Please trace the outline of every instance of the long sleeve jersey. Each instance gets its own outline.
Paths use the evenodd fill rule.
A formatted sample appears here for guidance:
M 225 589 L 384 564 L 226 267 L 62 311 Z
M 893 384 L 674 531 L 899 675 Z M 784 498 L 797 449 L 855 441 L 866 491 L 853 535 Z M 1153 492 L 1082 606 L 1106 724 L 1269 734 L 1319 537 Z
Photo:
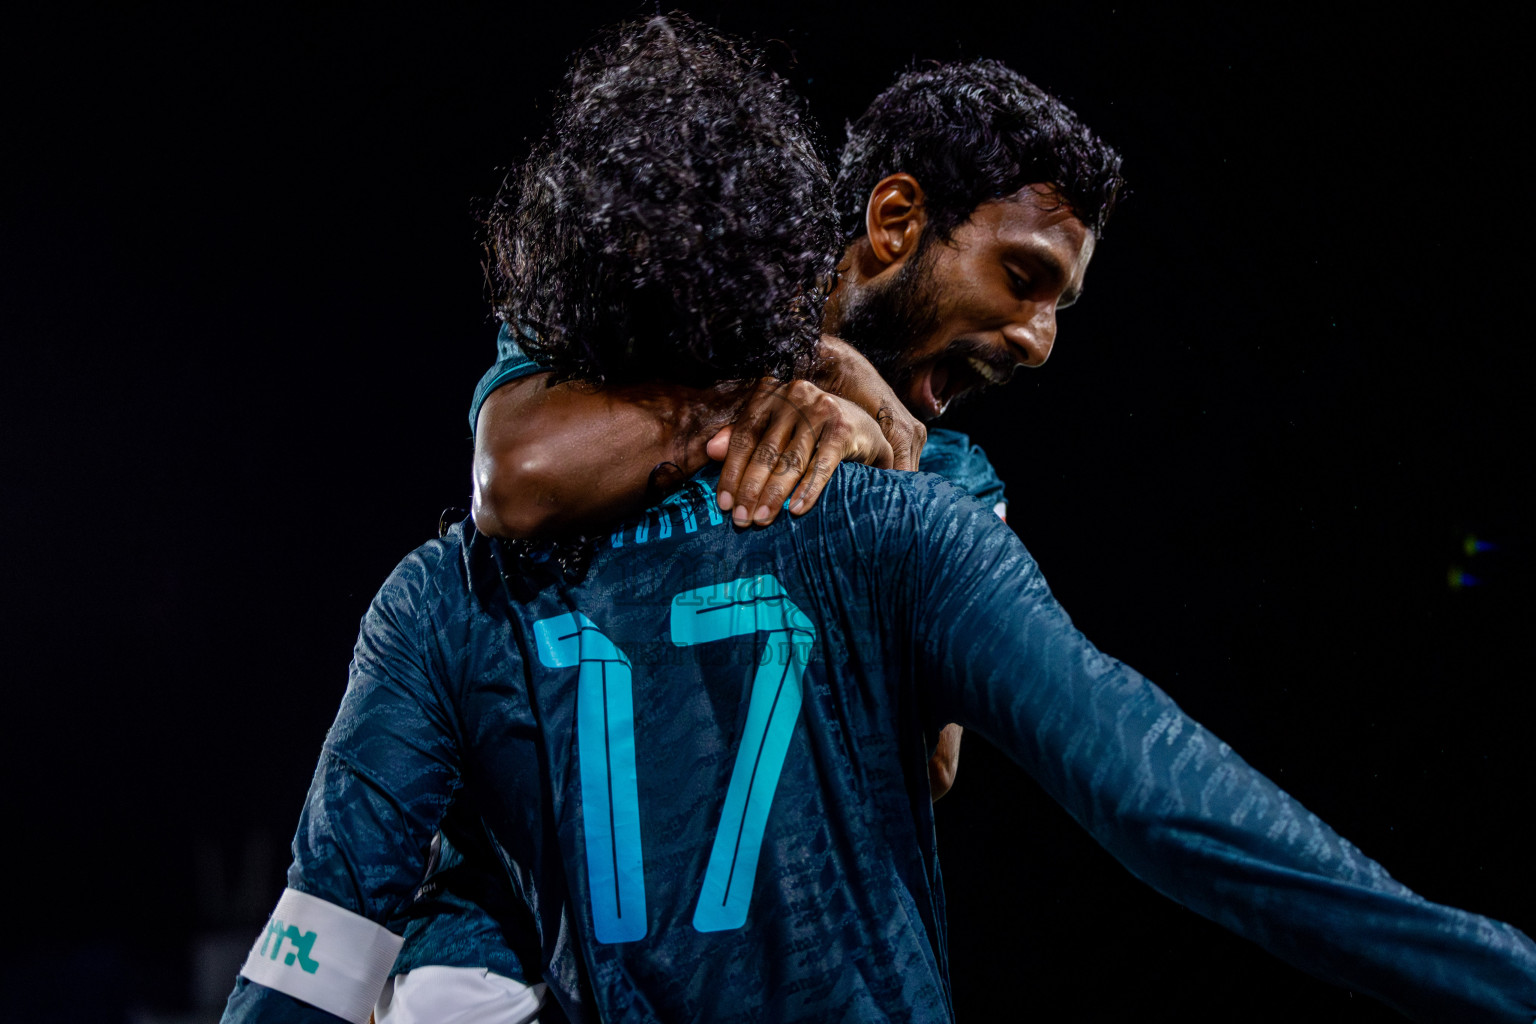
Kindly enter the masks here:
M 1245 762 L 1135 671 L 1096 650 L 1072 625 L 1018 539 L 986 508 L 935 477 L 841 466 L 814 510 L 764 529 L 738 530 L 720 517 L 706 486 L 695 487 L 618 529 L 576 566 L 535 558 L 499 563 L 489 543 L 463 528 L 416 551 L 390 577 L 365 618 L 347 694 L 326 742 L 296 838 L 289 893 L 382 925 L 394 925 L 420 883 L 431 838 L 454 803 L 470 800 L 537 929 L 544 979 L 567 1013 L 612 1021 L 950 1021 L 943 919 L 925 767 L 929 739 L 949 720 L 975 730 L 1014 758 L 1124 865 L 1155 888 L 1317 976 L 1376 996 L 1420 1020 L 1531 1022 L 1536 1016 L 1536 946 L 1515 928 L 1419 898 Z M 326 970 L 324 935 L 276 920 L 256 947 L 225 1020 L 333 1020 L 295 997 Z
M 541 977 L 537 956 L 530 956 L 530 931 L 526 909 L 504 877 L 504 871 L 490 851 L 475 812 L 461 803 L 444 823 L 429 859 L 428 877 L 404 916 L 404 941 L 392 971 L 397 974 L 432 965 L 489 970 L 522 984 L 537 982 Z M 1007 504 L 1003 483 L 980 446 L 972 444 L 963 433 L 932 428 L 922 454 L 920 470 L 941 475 L 1006 518 Z M 529 357 L 523 346 L 530 332 L 526 326 L 502 323 L 497 338 L 497 359 L 477 383 L 469 411 L 470 432 L 475 433 L 480 409 L 491 392 L 504 385 L 548 370 Z M 546 1005 L 543 1015 L 553 1023 L 558 1017 L 558 1008 Z

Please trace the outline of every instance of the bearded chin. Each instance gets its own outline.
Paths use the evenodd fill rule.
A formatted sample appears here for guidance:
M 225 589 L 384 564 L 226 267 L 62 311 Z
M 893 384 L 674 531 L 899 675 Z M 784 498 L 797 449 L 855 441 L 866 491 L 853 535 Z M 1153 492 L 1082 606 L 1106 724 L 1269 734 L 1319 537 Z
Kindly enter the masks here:
M 930 274 L 930 255 L 924 236 L 918 252 L 908 259 L 889 281 L 880 285 L 863 287 L 843 308 L 838 336 L 856 347 L 900 394 L 910 377 L 913 361 L 910 349 L 915 342 L 931 335 L 938 325 L 939 316 Z

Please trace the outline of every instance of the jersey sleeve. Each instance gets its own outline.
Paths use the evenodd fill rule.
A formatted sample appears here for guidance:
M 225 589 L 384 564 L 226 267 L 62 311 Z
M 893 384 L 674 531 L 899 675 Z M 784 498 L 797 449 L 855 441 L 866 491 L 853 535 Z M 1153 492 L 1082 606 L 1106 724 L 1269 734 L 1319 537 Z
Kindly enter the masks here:
M 905 570 L 916 575 L 913 661 L 920 679 L 937 680 L 936 713 L 976 730 L 1014 758 L 1130 871 L 1165 894 L 1320 978 L 1370 994 L 1416 1019 L 1431 1021 L 1506 1021 L 1530 1024 L 1536 1014 L 1536 945 L 1512 926 L 1427 901 L 1409 890 L 1183 712 L 1166 694 L 1131 668 L 1101 653 L 1073 626 L 1019 540 L 986 508 L 933 479 L 914 478 L 912 507 L 890 517 L 889 552 L 907 552 Z
M 497 360 L 482 377 L 475 388 L 469 413 L 469 424 L 472 437 L 475 433 L 480 410 L 488 395 L 503 385 L 530 375 L 546 372 L 546 368 L 539 365 L 524 351 L 523 342 L 531 339 L 531 328 L 525 325 L 514 325 L 509 322 L 503 322 L 497 337 Z
M 1003 482 L 981 447 L 972 443 L 967 434 L 936 428 L 929 431 L 928 439 L 921 456 L 919 470 L 939 475 L 992 510 L 1001 518 L 1006 519 L 1007 503 Z
M 479 822 L 456 804 L 444 821 L 443 829 L 434 840 L 434 856 L 429 860 L 428 876 L 402 914 L 404 943 L 390 973 L 394 975 L 426 966 L 482 969 L 528 985 L 540 981 L 537 926 L 525 904 L 520 900 L 479 832 Z
M 459 733 L 443 681 L 449 673 L 444 654 L 455 641 L 455 622 L 442 620 L 432 605 L 442 603 L 430 580 L 451 556 L 449 544 L 436 541 L 406 559 L 381 589 L 363 620 L 342 705 L 325 741 L 294 840 L 288 887 L 266 929 L 257 938 L 222 1018 L 228 1024 L 259 1021 L 326 1022 L 366 1019 L 399 949 L 400 913 L 422 880 L 430 844 L 459 780 Z

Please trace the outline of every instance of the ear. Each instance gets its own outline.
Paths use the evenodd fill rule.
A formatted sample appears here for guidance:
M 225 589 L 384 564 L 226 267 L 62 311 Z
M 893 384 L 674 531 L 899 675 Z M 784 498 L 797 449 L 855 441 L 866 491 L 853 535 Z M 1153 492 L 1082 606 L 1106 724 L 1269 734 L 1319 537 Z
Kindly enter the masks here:
M 915 178 L 905 173 L 895 173 L 881 180 L 872 191 L 866 207 L 866 230 L 872 256 L 887 268 L 902 261 L 916 251 L 922 233 L 926 226 L 926 210 L 923 190 Z

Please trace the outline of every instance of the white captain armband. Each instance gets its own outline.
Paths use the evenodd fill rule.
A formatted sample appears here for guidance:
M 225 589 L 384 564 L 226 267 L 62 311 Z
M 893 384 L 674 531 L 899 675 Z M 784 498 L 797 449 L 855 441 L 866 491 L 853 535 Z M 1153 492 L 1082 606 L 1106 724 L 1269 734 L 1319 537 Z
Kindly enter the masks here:
M 404 938 L 359 915 L 318 898 L 289 888 L 285 889 L 265 929 L 254 944 L 240 973 L 251 981 L 306 1002 L 355 1024 L 367 1024 L 374 1004 L 386 982 Z
M 1008 506 L 1006 502 L 1000 501 L 995 504 L 993 511 L 999 518 L 1006 522 Z

